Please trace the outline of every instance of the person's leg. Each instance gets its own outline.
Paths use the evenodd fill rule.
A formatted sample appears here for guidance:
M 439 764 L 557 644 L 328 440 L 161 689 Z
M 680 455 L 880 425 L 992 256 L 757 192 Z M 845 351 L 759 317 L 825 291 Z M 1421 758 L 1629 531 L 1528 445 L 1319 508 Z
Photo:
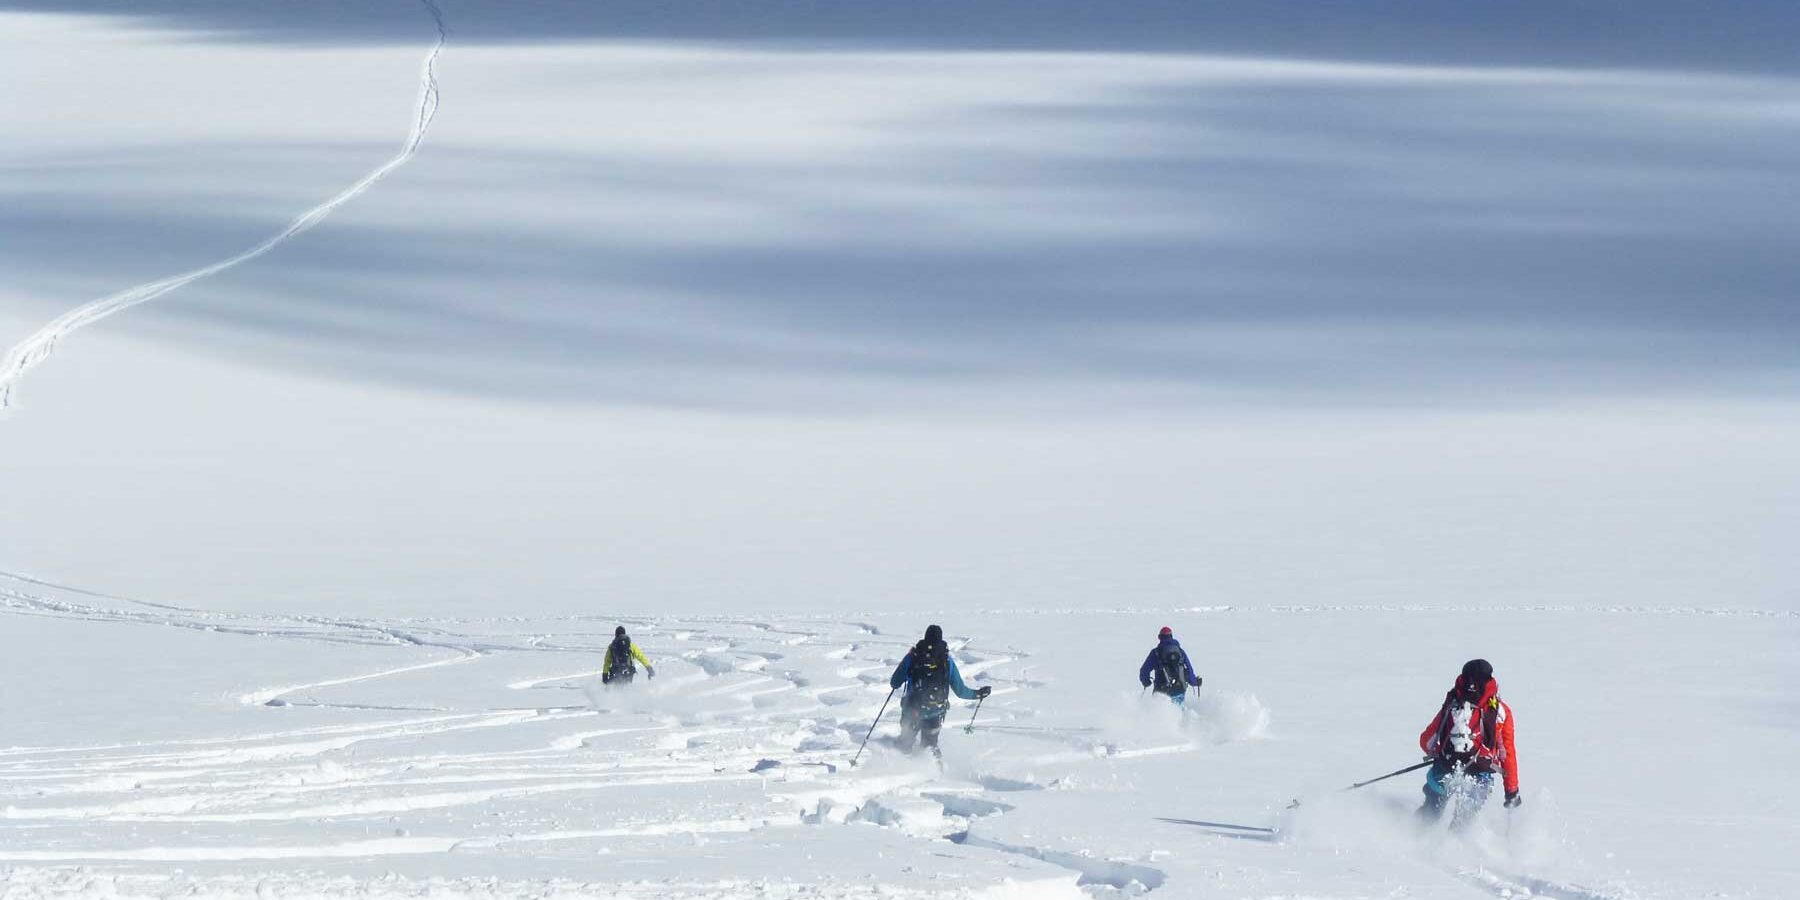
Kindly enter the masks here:
M 1459 832 L 1468 826 L 1481 811 L 1481 805 L 1487 804 L 1487 795 L 1494 785 L 1494 772 L 1461 772 L 1447 785 L 1451 799 L 1451 831 Z
M 1467 827 L 1473 821 L 1484 805 L 1491 790 L 1493 775 L 1490 771 L 1472 774 L 1465 774 L 1456 780 L 1453 800 L 1454 808 L 1451 826 L 1453 830 L 1460 830 Z
M 1184 690 L 1183 692 L 1169 695 L 1171 700 L 1175 705 L 1184 707 L 1185 705 L 1186 692 Z
M 1494 777 L 1493 772 L 1485 772 L 1469 777 L 1464 801 L 1471 812 L 1477 811 L 1485 805 L 1492 788 Z
M 1448 799 L 1448 791 L 1444 783 L 1451 770 L 1450 765 L 1444 761 L 1440 760 L 1431 766 L 1427 773 L 1423 787 L 1424 801 L 1419 810 L 1420 815 L 1434 817 L 1441 813 Z
M 914 704 L 903 700 L 901 708 L 901 722 L 902 730 L 897 744 L 902 751 L 910 753 L 913 749 L 918 736 L 919 726 L 918 707 Z
M 939 746 L 939 741 L 942 725 L 944 720 L 942 716 L 921 719 L 920 734 L 922 742 L 925 746 L 930 748 L 934 755 L 941 757 L 941 750 Z

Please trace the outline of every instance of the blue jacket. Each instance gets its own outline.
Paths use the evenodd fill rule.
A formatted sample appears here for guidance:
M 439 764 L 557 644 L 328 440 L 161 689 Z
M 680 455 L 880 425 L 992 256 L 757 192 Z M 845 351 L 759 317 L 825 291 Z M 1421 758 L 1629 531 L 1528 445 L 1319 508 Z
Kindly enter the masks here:
M 971 700 L 977 699 L 977 693 L 965 685 L 953 655 L 947 657 L 949 663 L 948 670 L 950 688 L 960 699 Z M 907 685 L 908 694 L 912 693 L 911 674 L 914 655 L 910 650 L 899 664 L 890 679 L 890 687 L 897 689 L 903 684 Z
M 1171 646 L 1181 650 L 1184 675 L 1188 685 L 1197 686 L 1201 683 L 1194 671 L 1189 657 L 1176 639 L 1170 637 L 1160 639 L 1157 648 L 1150 651 L 1140 669 L 1139 680 L 1142 685 L 1149 686 L 1152 682 L 1153 676 L 1159 668 L 1159 656 L 1164 647 Z

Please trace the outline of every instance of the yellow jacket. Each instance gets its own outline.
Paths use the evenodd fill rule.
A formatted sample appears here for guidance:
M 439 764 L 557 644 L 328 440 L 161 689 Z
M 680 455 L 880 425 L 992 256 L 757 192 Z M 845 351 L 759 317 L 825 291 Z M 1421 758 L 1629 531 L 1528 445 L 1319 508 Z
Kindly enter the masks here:
M 630 654 L 647 669 L 652 671 L 654 667 L 633 641 L 630 647 Z M 611 673 L 613 669 L 613 648 L 609 645 L 603 661 L 603 673 Z

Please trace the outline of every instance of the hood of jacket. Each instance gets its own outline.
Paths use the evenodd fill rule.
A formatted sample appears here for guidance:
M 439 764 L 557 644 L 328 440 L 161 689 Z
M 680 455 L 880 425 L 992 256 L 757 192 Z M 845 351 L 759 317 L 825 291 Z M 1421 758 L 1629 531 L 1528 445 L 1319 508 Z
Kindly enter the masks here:
M 1489 678 L 1485 687 L 1479 697 L 1473 701 L 1475 706 L 1484 707 L 1491 701 L 1497 697 L 1499 692 L 1497 679 Z M 1456 679 L 1451 690 L 1451 696 L 1458 700 L 1465 698 L 1464 690 L 1466 686 L 1465 679 L 1459 675 Z

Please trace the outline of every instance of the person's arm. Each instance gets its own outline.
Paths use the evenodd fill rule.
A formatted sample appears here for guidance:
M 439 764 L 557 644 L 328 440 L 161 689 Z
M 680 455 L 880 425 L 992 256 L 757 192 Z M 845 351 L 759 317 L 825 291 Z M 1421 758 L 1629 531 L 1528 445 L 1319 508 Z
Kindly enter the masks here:
M 1500 723 L 1500 734 L 1505 753 L 1503 764 L 1503 784 L 1509 801 L 1514 800 L 1520 789 L 1520 784 L 1515 737 L 1515 724 L 1510 706 L 1503 704 L 1502 708 L 1506 713 L 1504 721 Z
M 603 660 L 602 675 L 603 681 L 609 680 L 613 670 L 612 647 L 609 645 L 604 655 Z
M 1139 676 L 1140 684 L 1147 687 L 1152 683 L 1152 673 L 1156 666 L 1156 651 L 1152 650 L 1146 657 L 1145 661 L 1140 668 Z
M 1201 680 L 1196 674 L 1191 661 L 1191 658 L 1183 648 L 1183 661 L 1186 679 L 1188 684 L 1195 687 L 1200 686 Z
M 913 658 L 913 654 L 910 650 L 903 658 L 890 678 L 890 687 L 896 690 L 908 681 Z
M 649 676 L 654 679 L 655 671 L 654 667 L 650 662 L 638 646 L 633 642 L 630 649 L 632 656 L 645 667 Z
M 1423 752 L 1434 757 L 1438 755 L 1438 736 L 1447 707 L 1440 707 L 1440 710 L 1420 736 L 1419 743 Z
M 952 690 L 959 697 L 966 700 L 975 700 L 985 696 L 985 695 L 967 687 L 963 680 L 958 667 L 953 657 L 948 657 L 949 669 L 949 679 Z

